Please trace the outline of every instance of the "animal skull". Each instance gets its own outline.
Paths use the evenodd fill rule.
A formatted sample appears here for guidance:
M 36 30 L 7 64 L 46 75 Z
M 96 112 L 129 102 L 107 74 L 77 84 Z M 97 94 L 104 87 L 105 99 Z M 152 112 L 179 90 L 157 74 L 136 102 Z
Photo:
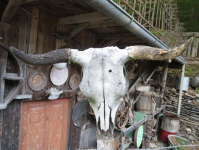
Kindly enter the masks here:
M 81 64 L 83 72 L 83 76 L 82 80 L 80 84 L 80 88 L 83 93 L 88 99 L 91 106 L 92 107 L 96 117 L 96 124 L 98 128 L 98 134 L 101 134 L 101 130 L 106 131 L 110 129 L 113 133 L 115 116 L 118 106 L 120 105 L 121 99 L 125 94 L 127 90 L 128 84 L 126 80 L 124 75 L 123 70 L 124 63 L 130 60 L 135 59 L 161 60 L 169 60 L 174 58 L 178 56 L 185 51 L 191 42 L 192 42 L 193 38 L 190 38 L 187 42 L 176 48 L 168 50 L 145 46 L 134 46 L 128 47 L 122 50 L 116 47 L 96 48 L 90 48 L 84 51 L 80 51 L 73 49 L 61 49 L 50 52 L 45 54 L 37 55 L 28 55 L 20 51 L 13 47 L 11 47 L 11 51 L 19 58 L 23 61 L 29 64 L 36 65 L 47 65 L 61 62 L 65 62 L 70 59 L 75 63 Z

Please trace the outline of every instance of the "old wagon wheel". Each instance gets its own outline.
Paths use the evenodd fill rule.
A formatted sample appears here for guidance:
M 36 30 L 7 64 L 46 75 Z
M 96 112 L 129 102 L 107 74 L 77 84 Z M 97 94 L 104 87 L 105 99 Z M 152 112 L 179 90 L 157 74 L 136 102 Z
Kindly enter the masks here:
M 11 52 L 9 48 L 4 44 L 0 42 L 0 109 L 5 109 L 10 102 L 15 98 L 19 91 L 23 82 L 23 76 L 21 63 L 18 60 Z
M 120 105 L 117 110 L 115 119 L 115 123 L 116 127 L 120 128 L 124 128 L 126 125 L 128 121 L 129 113 L 129 107 L 127 102 L 126 101 L 122 101 Z

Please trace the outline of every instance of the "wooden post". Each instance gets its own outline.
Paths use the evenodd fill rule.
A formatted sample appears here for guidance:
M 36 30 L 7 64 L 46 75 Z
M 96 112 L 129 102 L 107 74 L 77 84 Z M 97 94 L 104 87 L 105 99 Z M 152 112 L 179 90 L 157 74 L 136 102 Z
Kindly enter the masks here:
M 133 8 L 135 9 L 136 5 L 136 0 L 134 0 Z M 132 16 L 134 16 L 134 10 L 132 13 Z
M 198 38 L 197 40 L 196 36 L 194 36 L 194 41 L 192 51 L 191 57 L 197 57 L 197 53 L 198 45 Z
M 121 145 L 120 149 L 123 150 L 124 150 L 125 146 L 125 137 L 122 133 L 121 131 Z
M 191 57 L 191 43 L 188 48 L 187 57 Z
M 161 97 L 160 102 L 160 106 L 161 106 L 163 99 L 164 92 L 164 88 L 166 84 L 167 74 L 168 70 L 168 66 L 169 64 L 166 60 L 163 65 L 162 74 L 161 81 L 161 85 L 164 87 L 161 88 L 160 95 Z M 157 115 L 157 122 L 155 126 L 155 130 L 156 130 L 153 135 L 153 140 L 156 140 L 158 138 L 156 137 L 157 135 L 156 136 L 157 133 L 159 121 L 159 117 L 160 111 Z
M 101 135 L 97 135 L 97 149 L 102 150 L 113 150 L 114 148 L 114 137 L 105 137 Z
M 10 23 L 11 20 L 17 10 L 20 5 L 22 1 L 23 0 L 10 0 L 8 4 L 1 17 L 1 19 L 3 22 Z
M 186 56 L 187 51 L 185 50 L 182 55 L 183 57 L 187 57 Z M 185 37 L 184 42 L 187 40 Z M 197 58 L 197 55 L 196 56 Z
M 155 17 L 156 15 L 156 19 L 155 28 L 157 28 L 158 17 L 159 7 L 159 0 L 158 0 L 157 7 L 157 11 Z
M 181 104 L 182 96 L 183 83 L 184 77 L 185 67 L 185 63 L 182 67 L 181 78 L 180 85 L 179 98 L 178 105 L 177 116 L 180 117 Z

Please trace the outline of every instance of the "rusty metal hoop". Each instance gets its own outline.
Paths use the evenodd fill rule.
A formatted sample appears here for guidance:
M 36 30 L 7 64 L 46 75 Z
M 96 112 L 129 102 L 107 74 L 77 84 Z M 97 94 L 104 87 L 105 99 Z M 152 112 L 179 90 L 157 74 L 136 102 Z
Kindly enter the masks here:
M 129 115 L 129 106 L 127 102 L 126 101 L 122 101 L 120 104 L 120 105 L 117 110 L 115 118 L 115 123 L 116 127 L 118 127 L 120 129 L 125 127 L 128 121 Z
M 28 78 L 28 84 L 31 89 L 35 91 L 39 91 L 44 88 L 47 84 L 47 74 L 44 72 L 40 70 L 35 70 L 31 72 Z
M 74 74 L 70 77 L 69 82 L 69 86 L 72 88 L 70 89 L 75 89 L 79 87 L 80 81 L 80 76 L 76 74 Z

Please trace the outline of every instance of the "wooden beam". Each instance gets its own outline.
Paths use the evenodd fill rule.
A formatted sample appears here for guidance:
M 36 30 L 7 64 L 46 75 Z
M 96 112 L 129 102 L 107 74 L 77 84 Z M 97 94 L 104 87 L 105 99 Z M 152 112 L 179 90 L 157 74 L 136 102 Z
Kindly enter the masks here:
M 78 26 L 74 29 L 68 34 L 66 36 L 65 42 L 68 41 L 81 31 L 87 27 L 87 26 L 91 24 L 87 22 L 88 23 L 83 23 Z
M 197 39 L 194 35 L 194 39 L 193 44 L 191 57 L 197 57 L 198 49 L 198 37 Z
M 104 45 L 100 47 L 103 47 L 112 46 L 112 45 L 120 40 L 121 39 L 113 39 L 115 40 L 111 40 L 104 44 L 102 44 Z
M 0 37 L 2 38 L 1 41 L 2 42 L 7 45 L 8 45 L 9 35 L 10 28 L 10 24 L 0 21 Z
M 21 5 L 33 4 L 39 2 L 39 0 L 26 0 L 22 2 Z
M 92 28 L 104 28 L 114 26 L 119 26 L 117 23 L 113 22 L 104 22 L 100 21 L 102 22 L 98 22 L 90 24 L 87 28 L 89 29 Z
M 21 5 L 22 1 L 23 0 L 10 0 L 8 4 L 1 17 L 1 21 L 8 23 L 9 23 L 17 10 L 20 5 Z
M 193 37 L 194 36 L 198 38 L 199 36 L 199 32 L 186 32 L 182 33 L 184 35 L 182 36 Z
M 137 13 L 138 17 L 138 21 L 139 23 L 139 18 L 140 18 L 150 25 L 151 27 L 152 28 L 162 36 L 163 36 L 162 33 L 161 33 L 149 22 L 142 16 L 143 15 L 139 13 L 141 12 L 139 12 L 132 7 L 130 7 L 132 6 L 128 4 L 125 0 L 121 0 L 122 2 L 128 6 L 131 10 L 135 12 L 136 15 Z
M 119 39 L 127 37 L 131 37 L 132 38 L 137 37 L 135 36 L 131 33 L 117 33 L 115 34 L 98 34 L 97 37 L 99 39 L 107 40 L 114 39 Z
M 109 19 L 108 17 L 99 12 L 91 12 L 93 13 L 89 13 L 78 15 L 67 17 L 60 18 L 59 23 L 60 21 L 60 25 L 74 24 L 77 23 L 90 22 L 104 20 Z
M 148 42 L 135 38 L 136 39 L 132 38 L 131 39 L 127 37 L 128 38 L 122 38 L 120 42 L 123 43 L 121 42 L 126 43 L 137 44 L 141 44 L 146 43 Z

